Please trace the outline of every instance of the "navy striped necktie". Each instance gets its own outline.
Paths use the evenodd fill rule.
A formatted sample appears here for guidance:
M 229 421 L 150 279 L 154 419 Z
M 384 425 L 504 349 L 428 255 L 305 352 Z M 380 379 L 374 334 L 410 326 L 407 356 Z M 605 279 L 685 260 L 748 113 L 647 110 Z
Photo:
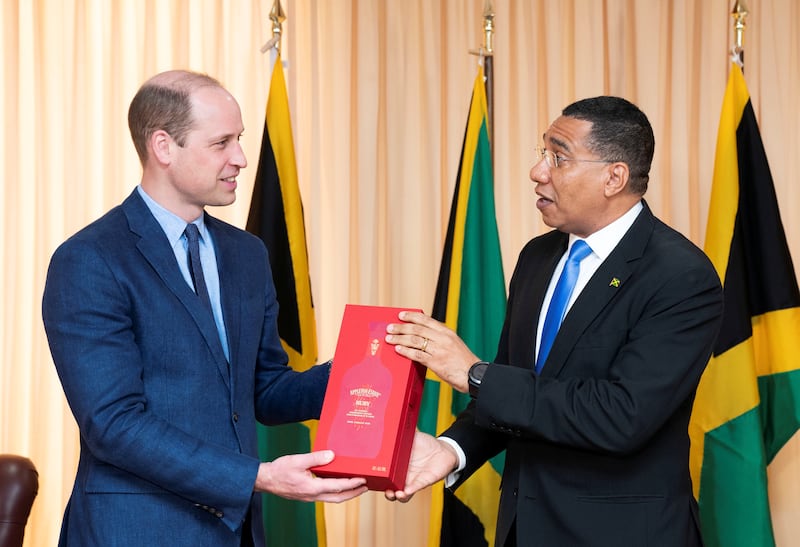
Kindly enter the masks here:
M 200 258 L 199 245 L 199 238 L 200 236 L 198 228 L 195 224 L 189 223 L 184 232 L 188 242 L 188 259 L 190 272 L 194 286 L 195 292 L 209 312 L 213 315 L 212 308 L 207 288 Z

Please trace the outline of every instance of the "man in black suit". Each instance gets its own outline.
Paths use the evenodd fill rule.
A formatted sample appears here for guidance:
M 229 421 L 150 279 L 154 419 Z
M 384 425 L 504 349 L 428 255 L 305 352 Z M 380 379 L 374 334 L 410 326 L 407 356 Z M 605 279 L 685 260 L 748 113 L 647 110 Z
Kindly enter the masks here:
M 470 392 L 474 401 L 438 439 L 418 432 L 405 491 L 385 493 L 388 499 L 407 500 L 417 491 L 445 477 L 447 486 L 455 488 L 489 458 L 506 449 L 496 540 L 497 546 L 696 546 L 702 543 L 688 465 L 689 442 L 687 426 L 696 390 L 722 319 L 721 283 L 710 261 L 696 246 L 654 216 L 642 198 L 647 188 L 655 139 L 648 119 L 635 105 L 618 97 L 597 97 L 570 104 L 544 134 L 544 145 L 529 176 L 536 184 L 537 206 L 546 224 L 555 229 L 530 241 L 521 252 L 510 286 L 508 308 L 495 360 L 482 364 L 452 330 L 423 314 L 401 313 L 403 322 L 389 325 L 387 339 L 399 353 L 425 365 L 460 392 Z M 571 291 L 559 287 L 563 269 L 577 271 Z M 567 267 L 569 254 L 586 246 L 586 257 Z M 565 302 L 566 310 L 547 318 L 556 300 Z

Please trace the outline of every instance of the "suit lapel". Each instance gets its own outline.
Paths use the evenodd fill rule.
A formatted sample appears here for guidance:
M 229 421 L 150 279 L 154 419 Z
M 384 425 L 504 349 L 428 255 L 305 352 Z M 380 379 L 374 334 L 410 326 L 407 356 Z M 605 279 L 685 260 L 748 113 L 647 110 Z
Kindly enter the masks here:
M 617 246 L 597 270 L 578 297 L 565 317 L 552 346 L 546 365 L 542 370 L 542 376 L 556 376 L 564 366 L 575 343 L 606 306 L 623 291 L 626 282 L 633 272 L 633 263 L 641 257 L 653 231 L 654 217 L 645 202 L 644 208 Z
M 192 317 L 208 346 L 227 385 L 230 383 L 227 362 L 219 338 L 214 320 L 183 278 L 168 240 L 160 226 L 135 189 L 132 194 L 123 202 L 122 207 L 128 219 L 130 230 L 140 238 L 137 244 L 137 248 L 147 262 L 151 265 L 165 285 L 178 299 Z
M 522 315 L 530 313 L 529 317 L 524 317 L 518 323 L 522 325 L 532 325 L 533 330 L 532 343 L 529 350 L 530 354 L 527 361 L 532 368 L 536 362 L 537 332 L 537 327 L 542 310 L 545 295 L 553 273 L 561 257 L 566 251 L 569 239 L 567 234 L 552 231 L 553 237 L 545 249 L 541 250 L 541 255 L 537 254 L 536 265 L 526 269 L 533 272 L 525 290 L 529 296 L 523 297 L 523 301 L 528 301 L 532 305 L 524 307 L 521 311 Z

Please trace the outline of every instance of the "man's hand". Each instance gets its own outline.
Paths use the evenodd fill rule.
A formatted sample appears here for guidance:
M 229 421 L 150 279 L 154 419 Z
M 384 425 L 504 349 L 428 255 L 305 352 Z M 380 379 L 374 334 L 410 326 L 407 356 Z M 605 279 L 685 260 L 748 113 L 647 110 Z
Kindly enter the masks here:
M 468 391 L 468 372 L 471 366 L 480 359 L 466 346 L 459 336 L 444 324 L 418 312 L 402 311 L 399 315 L 400 323 L 392 323 L 387 326 L 386 342 L 395 345 L 396 352 L 425 366 L 458 391 L 464 393 Z
M 314 476 L 309 468 L 330 463 L 334 458 L 334 454 L 330 449 L 304 454 L 298 454 L 283 456 L 271 462 L 264 462 L 260 464 L 254 490 L 258 492 L 268 492 L 287 499 L 303 501 L 317 501 L 339 503 L 356 497 L 367 491 L 365 478 L 322 478 Z
M 444 478 L 455 469 L 458 463 L 458 457 L 451 446 L 426 433 L 416 431 L 413 443 L 411 457 L 409 464 L 404 491 L 386 491 L 385 496 L 387 500 L 406 502 L 410 500 L 416 492 L 431 485 Z

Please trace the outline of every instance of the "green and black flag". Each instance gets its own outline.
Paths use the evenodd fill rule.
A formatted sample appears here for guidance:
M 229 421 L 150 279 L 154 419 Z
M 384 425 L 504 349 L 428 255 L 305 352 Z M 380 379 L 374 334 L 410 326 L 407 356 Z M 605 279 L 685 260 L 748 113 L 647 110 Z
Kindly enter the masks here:
M 733 63 L 723 102 L 718 135 L 705 248 L 723 282 L 725 308 L 722 327 L 711 359 L 699 385 L 689 429 L 691 440 L 690 464 L 705 544 L 710 547 L 763 547 L 775 545 L 770 515 L 767 482 L 767 466 L 800 426 L 800 294 L 782 224 L 772 178 L 742 70 Z
M 496 219 L 487 103 L 483 72 L 481 68 L 475 81 L 439 275 L 432 315 L 456 331 L 472 351 L 482 359 L 489 361 L 495 356 L 506 309 L 506 291 Z M 455 495 L 443 489 L 441 482 L 433 488 L 429 547 L 464 547 L 493 545 L 499 500 L 499 485 L 504 459 L 503 454 L 484 465 L 459 488 Z M 469 397 L 453 390 L 429 372 L 424 393 L 419 425 L 421 430 L 431 434 L 441 433 L 467 405 Z
M 278 322 L 279 335 L 289 358 L 289 364 L 294 370 L 305 371 L 316 363 L 317 355 L 316 325 L 311 291 L 302 202 L 298 183 L 288 100 L 281 59 L 279 54 L 273 67 L 260 155 L 246 230 L 262 238 L 268 248 L 271 268 L 280 308 Z M 264 518 L 267 546 L 322 547 L 326 545 L 323 504 L 288 500 L 265 493 L 264 498 Z M 259 426 L 259 450 L 262 460 L 269 461 L 286 454 L 310 452 L 317 421 L 271 427 Z

